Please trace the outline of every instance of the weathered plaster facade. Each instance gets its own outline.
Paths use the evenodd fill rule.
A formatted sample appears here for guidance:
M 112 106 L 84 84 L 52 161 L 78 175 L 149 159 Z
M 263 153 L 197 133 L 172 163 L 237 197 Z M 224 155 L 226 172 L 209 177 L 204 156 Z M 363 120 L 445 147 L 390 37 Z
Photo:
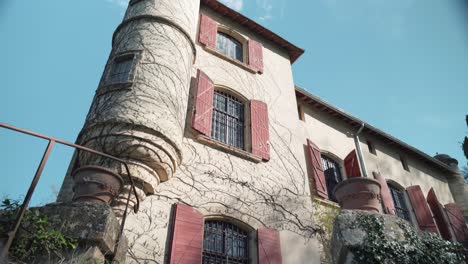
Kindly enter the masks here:
M 309 181 L 310 169 L 306 139 L 311 138 L 324 151 L 341 160 L 355 147 L 351 135 L 356 132 L 353 127 L 309 107 L 305 108 L 305 122 L 298 120 L 296 92 L 292 72 L 290 55 L 284 48 L 223 16 L 195 0 L 143 0 L 131 2 L 124 19 L 113 35 L 112 50 L 83 129 L 78 138 L 78 143 L 116 156 L 129 161 L 132 176 L 136 179 L 142 204 L 139 213 L 129 215 L 125 231 L 129 245 L 127 261 L 137 263 L 166 263 L 170 254 L 172 209 L 175 202 L 183 202 L 198 210 L 207 219 L 223 219 L 237 224 L 249 232 L 251 263 L 257 263 L 256 230 L 261 227 L 269 227 L 280 231 L 282 263 L 319 263 L 321 246 L 316 233 L 321 228 L 314 223 L 313 196 L 313 183 Z M 251 136 L 246 128 L 246 151 L 239 151 L 200 136 L 191 126 L 194 94 L 197 70 L 201 70 L 209 76 L 217 89 L 228 91 L 246 102 L 253 99 L 265 102 L 268 107 L 270 161 L 262 161 L 249 153 Z M 430 169 L 409 155 L 410 172 L 403 170 L 398 159 L 398 149 L 372 139 L 377 146 L 378 156 L 368 153 L 363 143 L 369 171 L 378 171 L 404 187 L 419 183 L 425 192 L 433 186 L 443 203 L 453 202 L 446 176 L 440 171 Z M 215 20 L 222 29 L 236 35 L 241 41 L 254 40 L 263 45 L 264 72 L 259 74 L 244 64 L 230 60 L 198 43 L 197 36 L 200 14 L 204 14 Z M 110 68 L 116 57 L 128 53 L 136 54 L 135 70 L 132 81 L 124 85 L 108 85 L 106 81 Z M 65 179 L 59 197 L 61 201 L 70 200 L 73 195 L 70 172 L 74 166 L 93 165 L 106 166 L 123 175 L 122 166 L 89 155 L 79 154 L 75 158 Z

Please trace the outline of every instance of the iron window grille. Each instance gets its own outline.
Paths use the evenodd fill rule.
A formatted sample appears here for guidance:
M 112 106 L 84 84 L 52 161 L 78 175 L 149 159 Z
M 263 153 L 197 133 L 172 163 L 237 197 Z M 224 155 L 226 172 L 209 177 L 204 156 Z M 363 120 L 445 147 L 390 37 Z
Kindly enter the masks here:
M 244 118 L 244 105 L 241 101 L 227 93 L 216 91 L 214 93 L 213 105 L 212 128 L 212 138 L 237 148 L 244 149 L 244 135 L 245 131 Z
M 238 61 L 244 62 L 243 61 L 243 47 L 242 43 L 227 34 L 220 32 L 217 33 L 216 47 L 218 51 L 227 56 Z
M 204 231 L 203 254 L 202 264 L 245 264 L 249 263 L 249 238 L 247 232 L 234 225 L 233 224 L 221 221 L 206 221 L 204 225 Z
M 136 54 L 128 54 L 120 56 L 115 58 L 111 67 L 108 77 L 107 84 L 113 84 L 124 83 L 132 81 L 134 68 L 135 68 Z
M 404 192 L 399 190 L 390 184 L 389 187 L 391 193 L 395 208 L 397 216 L 408 221 L 410 221 L 409 212 L 407 207 L 406 204 L 404 196 Z
M 327 189 L 329 198 L 329 200 L 336 202 L 337 202 L 337 200 L 332 192 L 337 184 L 342 181 L 342 177 L 340 168 L 339 164 L 335 161 L 325 156 L 322 156 L 322 163 L 326 180 Z

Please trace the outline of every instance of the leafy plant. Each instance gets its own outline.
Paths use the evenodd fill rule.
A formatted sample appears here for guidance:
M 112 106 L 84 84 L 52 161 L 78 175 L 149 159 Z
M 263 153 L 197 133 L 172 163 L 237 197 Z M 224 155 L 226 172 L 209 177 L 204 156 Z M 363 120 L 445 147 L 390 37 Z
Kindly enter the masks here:
M 358 226 L 367 231 L 367 236 L 362 246 L 351 249 L 355 256 L 353 262 L 361 264 L 391 263 L 406 264 L 414 263 L 423 264 L 443 263 L 446 264 L 457 264 L 464 263 L 467 258 L 467 252 L 461 244 L 446 241 L 434 234 L 425 232 L 419 236 L 414 229 L 407 224 L 402 222 L 398 225 L 404 230 L 405 240 L 390 239 L 385 235 L 384 224 L 382 217 L 370 215 L 364 215 L 358 218 Z
M 76 249 L 76 241 L 73 239 L 66 236 L 60 232 L 52 228 L 51 224 L 46 216 L 42 216 L 38 209 L 28 209 L 25 213 L 19 231 L 14 240 L 9 254 L 12 259 L 19 262 L 28 262 L 35 256 L 48 254 L 49 258 L 52 254 L 60 257 L 60 251 L 71 249 Z M 20 208 L 20 205 L 18 201 L 8 199 L 4 199 L 0 206 L 0 215 L 3 220 L 0 223 L 0 231 L 4 232 L 10 228 Z

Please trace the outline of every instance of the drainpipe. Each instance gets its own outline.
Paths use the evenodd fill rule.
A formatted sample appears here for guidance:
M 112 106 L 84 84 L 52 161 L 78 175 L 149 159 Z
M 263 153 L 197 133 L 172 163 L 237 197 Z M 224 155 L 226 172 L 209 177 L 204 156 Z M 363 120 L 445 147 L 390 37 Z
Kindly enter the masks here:
M 362 122 L 361 126 L 357 132 L 354 136 L 354 139 L 358 157 L 359 162 L 363 176 L 367 178 L 368 176 L 367 172 L 367 168 L 363 157 L 361 146 L 360 147 L 359 135 L 362 131 L 364 128 L 365 124 L 363 123 Z

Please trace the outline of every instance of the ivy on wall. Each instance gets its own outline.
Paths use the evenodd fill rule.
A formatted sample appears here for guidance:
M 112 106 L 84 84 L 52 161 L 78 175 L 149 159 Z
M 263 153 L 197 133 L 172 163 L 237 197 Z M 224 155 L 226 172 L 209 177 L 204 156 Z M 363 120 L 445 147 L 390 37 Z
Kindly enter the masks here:
M 468 257 L 467 250 L 460 244 L 447 241 L 432 233 L 424 232 L 418 235 L 414 229 L 408 223 L 399 222 L 399 227 L 404 231 L 405 239 L 400 240 L 396 239 L 391 239 L 385 234 L 383 217 L 373 215 L 361 215 L 358 219 L 358 225 L 365 230 L 367 230 L 367 235 L 364 242 L 361 246 L 350 249 L 354 254 L 353 263 L 360 264 L 392 263 L 405 264 L 410 264 L 414 263 L 423 264 L 432 264 L 436 263 L 453 264 L 467 263 Z

